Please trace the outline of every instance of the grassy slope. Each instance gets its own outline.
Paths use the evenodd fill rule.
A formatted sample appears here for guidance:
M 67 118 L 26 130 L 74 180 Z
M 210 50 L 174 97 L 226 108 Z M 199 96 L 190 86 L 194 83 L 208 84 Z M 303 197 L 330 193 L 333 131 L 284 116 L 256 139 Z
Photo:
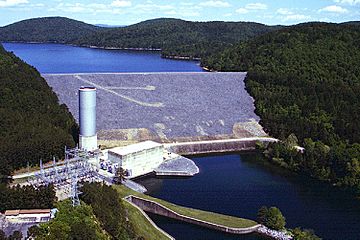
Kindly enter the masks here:
M 138 236 L 143 236 L 145 239 L 150 240 L 156 239 L 157 240 L 168 240 L 168 238 L 161 232 L 155 228 L 153 226 L 140 211 L 126 201 L 123 201 L 124 205 L 128 212 L 130 221 L 133 225 L 135 231 Z
M 167 202 L 163 200 L 151 197 L 147 195 L 138 193 L 123 186 L 114 186 L 119 193 L 121 197 L 126 197 L 124 196 L 132 195 L 154 201 L 182 215 L 195 218 L 201 220 L 230 227 L 239 228 L 243 228 L 255 226 L 257 223 L 254 221 L 246 219 L 214 213 L 195 209 L 180 206 Z

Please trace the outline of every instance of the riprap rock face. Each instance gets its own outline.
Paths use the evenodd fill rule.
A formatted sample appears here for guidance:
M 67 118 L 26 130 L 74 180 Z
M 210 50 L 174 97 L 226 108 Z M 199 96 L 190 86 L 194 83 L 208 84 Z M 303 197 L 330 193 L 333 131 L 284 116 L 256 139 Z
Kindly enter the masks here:
M 97 88 L 97 129 L 106 131 L 109 135 L 109 130 L 132 129 L 118 134 L 121 138 L 128 139 L 140 134 L 142 138 L 148 138 L 143 133 L 146 128 L 150 139 L 156 137 L 163 139 L 169 139 L 177 137 L 209 136 L 233 134 L 234 124 L 241 122 L 256 122 L 260 119 L 254 112 L 254 101 L 245 89 L 244 80 L 246 73 L 215 73 L 197 72 L 195 73 L 134 73 L 92 74 L 52 74 L 43 76 L 59 97 L 60 101 L 68 106 L 73 115 L 78 119 L 78 102 L 77 89 L 82 86 L 93 86 Z M 142 129 L 140 133 L 133 129 Z

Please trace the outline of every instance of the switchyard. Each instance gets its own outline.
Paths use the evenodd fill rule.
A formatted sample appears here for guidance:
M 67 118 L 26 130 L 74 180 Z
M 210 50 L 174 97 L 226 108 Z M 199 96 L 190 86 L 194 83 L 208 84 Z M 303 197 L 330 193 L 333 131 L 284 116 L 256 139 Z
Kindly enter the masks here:
M 75 205 L 79 204 L 78 194 L 79 196 L 78 186 L 78 182 L 83 181 L 105 181 L 111 184 L 112 180 L 100 174 L 96 163 L 98 159 L 99 152 L 90 152 L 82 149 L 76 148 L 69 149 L 65 147 L 65 160 L 56 162 L 54 157 L 52 164 L 45 167 L 40 159 L 40 171 L 37 172 L 32 176 L 28 178 L 28 183 L 35 187 L 40 187 L 38 186 L 53 184 L 57 193 L 57 197 L 61 200 L 69 197 L 73 200 L 73 204 Z

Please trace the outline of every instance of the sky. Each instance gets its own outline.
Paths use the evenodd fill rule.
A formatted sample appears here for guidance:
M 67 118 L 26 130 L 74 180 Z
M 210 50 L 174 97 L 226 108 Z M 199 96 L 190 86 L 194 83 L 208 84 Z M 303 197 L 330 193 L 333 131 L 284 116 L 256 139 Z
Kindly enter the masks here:
M 129 25 L 150 19 L 162 17 L 173 18 L 177 18 L 194 21 L 247 21 L 263 23 L 269 25 L 290 25 L 303 22 L 316 21 L 335 22 L 356 21 L 360 21 L 360 0 L 249 0 L 173 0 L 169 1 L 161 0 L 110 0 L 96 1 L 78 0 L 74 1 L 62 0 L 0 0 L 0 26 L 4 26 L 11 23 L 30 18 L 40 17 L 57 16 L 67 17 L 93 24 L 124 25 Z

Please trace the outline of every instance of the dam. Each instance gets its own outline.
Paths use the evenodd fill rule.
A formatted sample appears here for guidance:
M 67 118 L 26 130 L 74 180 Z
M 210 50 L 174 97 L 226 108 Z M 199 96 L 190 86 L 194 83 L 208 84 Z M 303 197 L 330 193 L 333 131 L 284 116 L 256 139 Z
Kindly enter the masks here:
M 43 76 L 58 96 L 61 103 L 65 103 L 74 117 L 78 118 L 77 95 L 77 89 L 83 86 L 92 86 L 97 88 L 97 124 L 99 144 L 109 147 L 125 145 L 136 142 L 150 140 L 166 143 L 219 140 L 267 136 L 258 122 L 259 118 L 254 112 L 254 101 L 245 89 L 244 79 L 247 73 L 220 73 L 198 72 L 170 73 L 163 72 L 159 73 L 98 73 L 84 74 L 80 73 L 74 74 L 43 74 Z

